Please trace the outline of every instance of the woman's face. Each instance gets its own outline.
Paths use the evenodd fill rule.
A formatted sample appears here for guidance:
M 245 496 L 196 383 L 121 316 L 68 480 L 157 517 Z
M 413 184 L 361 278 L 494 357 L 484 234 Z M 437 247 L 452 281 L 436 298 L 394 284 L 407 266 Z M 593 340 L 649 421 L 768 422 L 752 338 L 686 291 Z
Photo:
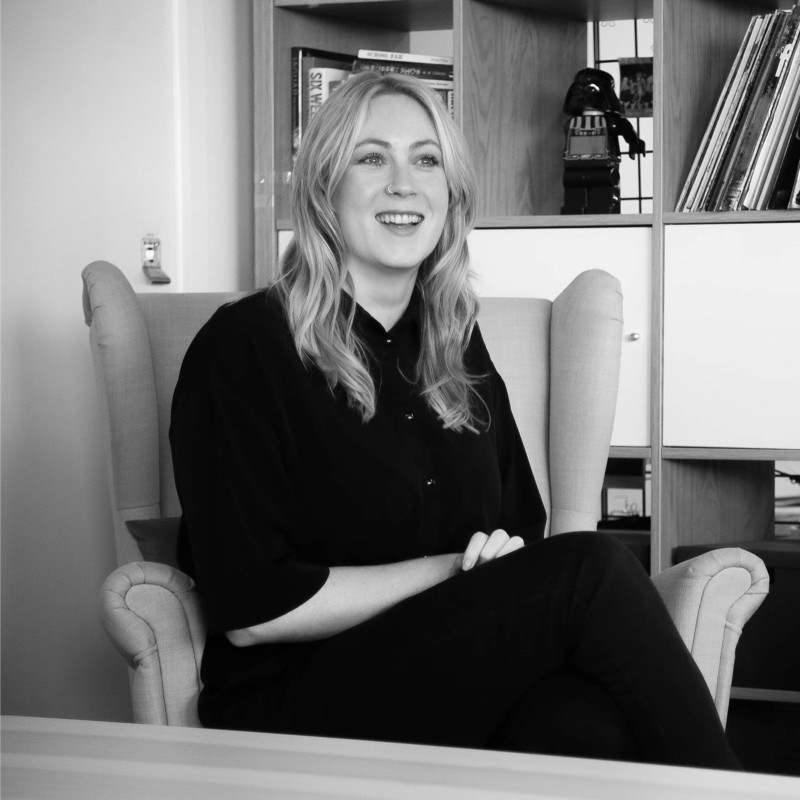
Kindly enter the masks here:
M 347 248 L 346 264 L 356 284 L 362 278 L 372 281 L 405 272 L 414 277 L 421 263 L 432 251 L 440 239 L 447 215 L 449 192 L 442 164 L 442 154 L 435 128 L 425 109 L 416 101 L 406 96 L 386 94 L 376 97 L 371 102 L 352 157 L 332 199 Z

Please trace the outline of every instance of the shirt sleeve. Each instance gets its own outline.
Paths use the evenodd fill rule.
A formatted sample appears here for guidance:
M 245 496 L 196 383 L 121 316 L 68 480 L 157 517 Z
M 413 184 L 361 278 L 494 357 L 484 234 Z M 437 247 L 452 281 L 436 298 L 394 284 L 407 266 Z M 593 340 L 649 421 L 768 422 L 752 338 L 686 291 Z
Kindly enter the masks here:
M 520 536 L 527 543 L 543 538 L 547 515 L 511 407 L 506 385 L 500 375 L 495 372 L 496 382 L 492 412 L 492 424 L 495 428 L 495 432 L 499 466 L 501 471 L 502 497 L 501 527 L 511 535 Z
M 293 541 L 293 491 L 281 459 L 280 440 L 276 427 L 281 417 L 280 393 L 266 377 L 252 337 L 233 325 L 219 323 L 219 312 L 193 342 L 184 361 L 173 401 L 170 434 L 176 485 L 183 512 L 179 542 L 179 563 L 196 581 L 209 633 L 236 629 L 268 621 L 299 606 L 319 590 L 328 578 L 328 567 L 299 560 Z

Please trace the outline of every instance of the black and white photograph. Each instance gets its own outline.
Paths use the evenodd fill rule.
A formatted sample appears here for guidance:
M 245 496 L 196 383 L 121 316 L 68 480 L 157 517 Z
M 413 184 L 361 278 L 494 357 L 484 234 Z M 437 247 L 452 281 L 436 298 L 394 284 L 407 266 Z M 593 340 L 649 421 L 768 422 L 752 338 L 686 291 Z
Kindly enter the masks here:
M 800 358 L 797 345 L 800 269 L 800 2 L 566 0 L 0 0 L 0 796 L 5 800 L 518 800 L 787 799 L 800 797 Z

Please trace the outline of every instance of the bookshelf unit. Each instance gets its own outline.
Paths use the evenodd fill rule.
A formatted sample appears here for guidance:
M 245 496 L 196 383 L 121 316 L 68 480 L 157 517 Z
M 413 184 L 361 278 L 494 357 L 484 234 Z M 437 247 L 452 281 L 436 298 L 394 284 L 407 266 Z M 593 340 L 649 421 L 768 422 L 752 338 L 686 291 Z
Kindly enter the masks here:
M 782 415 L 794 429 L 786 431 L 786 441 L 752 441 L 731 425 L 722 444 L 712 436 L 684 439 L 679 428 L 669 443 L 664 438 L 664 421 L 674 418 L 672 374 L 664 367 L 672 336 L 686 336 L 694 322 L 668 304 L 679 273 L 676 253 L 683 226 L 704 225 L 710 250 L 697 256 L 696 270 L 721 270 L 714 253 L 714 237 L 765 238 L 775 225 L 782 228 L 777 258 L 785 251 L 795 264 L 800 247 L 800 212 L 675 213 L 677 199 L 752 13 L 791 7 L 790 0 L 751 2 L 736 0 L 461 0 L 254 0 L 255 61 L 256 231 L 256 284 L 266 282 L 276 259 L 278 231 L 289 229 L 286 178 L 290 166 L 290 49 L 300 45 L 353 54 L 361 47 L 406 51 L 418 32 L 442 31 L 455 59 L 455 114 L 473 150 L 482 193 L 478 229 L 495 235 L 501 260 L 507 232 L 524 230 L 535 247 L 537 236 L 563 239 L 564 285 L 577 264 L 591 269 L 598 258 L 573 246 L 577 231 L 611 237 L 618 252 L 629 254 L 645 228 L 650 245 L 641 259 L 642 285 L 648 286 L 647 319 L 648 374 L 642 375 L 635 393 L 649 421 L 649 441 L 616 442 L 611 454 L 618 457 L 652 459 L 652 570 L 656 573 L 671 565 L 673 548 L 685 544 L 713 544 L 770 539 L 774 530 L 774 460 L 800 461 L 800 415 L 786 415 L 787 396 L 763 397 L 759 408 L 744 408 L 750 419 Z M 560 216 L 563 127 L 562 102 L 575 71 L 587 65 L 587 21 L 653 17 L 655 28 L 654 194 L 653 214 Z M 746 285 L 738 307 L 719 325 L 751 327 L 767 348 L 758 364 L 742 364 L 744 381 L 766 368 L 798 370 L 794 319 L 746 306 Z M 768 246 L 752 266 L 752 288 L 760 288 L 776 255 Z M 710 349 L 699 396 L 723 377 Z M 800 300 L 799 268 L 775 292 Z M 711 307 L 717 298 L 712 282 L 706 281 L 704 301 Z M 800 379 L 795 379 L 794 406 Z

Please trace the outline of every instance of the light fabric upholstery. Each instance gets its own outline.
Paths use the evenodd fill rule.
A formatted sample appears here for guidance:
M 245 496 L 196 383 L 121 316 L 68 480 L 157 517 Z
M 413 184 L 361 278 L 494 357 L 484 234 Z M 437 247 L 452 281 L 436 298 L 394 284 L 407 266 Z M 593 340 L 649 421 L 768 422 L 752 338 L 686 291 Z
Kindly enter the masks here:
M 200 687 L 199 668 L 204 639 L 202 619 L 191 579 L 173 568 L 143 561 L 137 543 L 126 528 L 125 520 L 174 517 L 180 514 L 167 439 L 170 403 L 181 361 L 192 338 L 217 307 L 241 294 L 135 294 L 120 270 L 106 262 L 94 262 L 84 269 L 84 308 L 95 365 L 101 427 L 105 436 L 119 568 L 107 579 L 100 593 L 101 617 L 105 628 L 130 665 L 134 720 L 152 724 L 198 725 L 195 704 Z M 618 281 L 603 271 L 591 270 L 579 275 L 555 300 L 486 298 L 481 303 L 480 324 L 494 363 L 506 381 L 515 415 L 549 516 L 550 534 L 595 529 L 615 410 L 622 330 L 622 297 Z M 754 555 L 729 549 L 702 556 L 661 574 L 656 580 L 684 639 L 704 673 L 723 721 L 727 711 L 735 645 L 742 626 L 767 591 L 766 567 Z
M 191 340 L 216 308 L 242 294 L 189 294 L 135 293 L 122 272 L 108 262 L 98 261 L 87 266 L 82 272 L 84 317 L 90 328 L 90 343 L 93 356 L 101 425 L 107 452 L 108 478 L 114 521 L 118 565 L 141 559 L 142 555 L 135 540 L 125 526 L 125 520 L 180 516 L 180 509 L 174 483 L 168 436 L 170 405 L 181 362 Z
M 483 298 L 479 322 L 493 360 L 508 385 L 511 403 L 548 515 L 549 533 L 595 529 L 600 515 L 601 488 L 611 437 L 619 378 L 622 325 L 622 296 L 618 280 L 601 270 L 584 271 L 552 302 L 540 299 Z
M 766 567 L 761 559 L 746 550 L 731 547 L 713 550 L 661 572 L 653 578 L 656 587 L 664 600 L 680 634 L 704 676 L 724 724 L 727 717 L 736 648 L 744 626 L 764 600 L 769 590 L 769 579 Z
M 197 700 L 200 684 L 199 668 L 205 641 L 205 633 L 197 594 L 192 580 L 180 571 L 162 564 L 150 562 L 133 562 L 116 569 L 104 583 L 101 593 L 104 627 L 126 658 L 130 667 L 132 701 L 136 720 L 147 723 L 190 727 L 199 727 Z

